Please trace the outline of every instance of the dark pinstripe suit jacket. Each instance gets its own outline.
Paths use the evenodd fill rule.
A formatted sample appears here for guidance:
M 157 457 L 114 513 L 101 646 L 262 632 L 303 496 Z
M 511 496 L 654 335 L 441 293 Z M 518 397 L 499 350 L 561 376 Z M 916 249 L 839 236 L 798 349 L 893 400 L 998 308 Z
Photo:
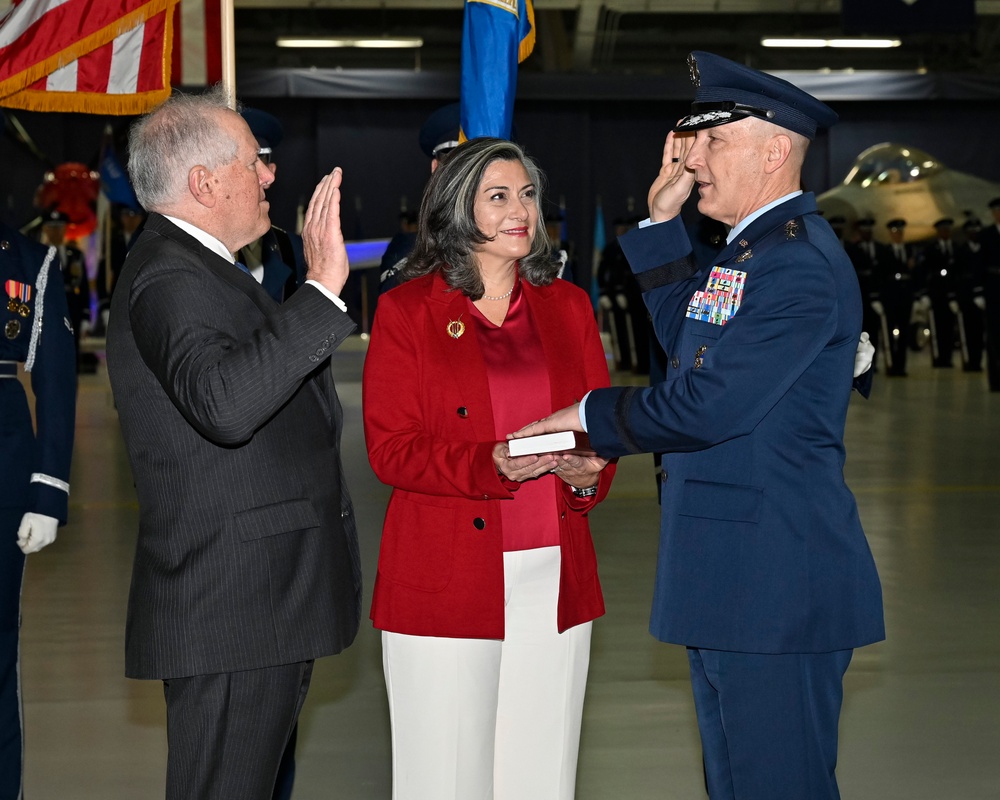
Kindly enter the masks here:
M 361 585 L 356 529 L 338 454 L 342 413 L 328 367 L 329 355 L 355 327 L 350 318 L 312 286 L 305 286 L 279 307 L 255 281 L 159 215 L 153 213 L 129 255 L 114 296 L 107 339 L 108 370 L 139 498 L 140 523 L 126 625 L 126 675 L 136 678 L 168 678 L 250 669 L 301 661 L 336 653 L 351 643 L 358 629 Z

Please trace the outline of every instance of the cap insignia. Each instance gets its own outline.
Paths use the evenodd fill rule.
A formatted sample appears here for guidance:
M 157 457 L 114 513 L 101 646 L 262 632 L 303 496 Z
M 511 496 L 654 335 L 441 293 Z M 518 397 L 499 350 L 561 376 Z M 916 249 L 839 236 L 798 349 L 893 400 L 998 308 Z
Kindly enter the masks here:
M 687 61 L 690 79 L 695 87 L 700 87 L 700 74 L 698 69 L 697 60 L 694 54 L 692 52 L 688 57 Z

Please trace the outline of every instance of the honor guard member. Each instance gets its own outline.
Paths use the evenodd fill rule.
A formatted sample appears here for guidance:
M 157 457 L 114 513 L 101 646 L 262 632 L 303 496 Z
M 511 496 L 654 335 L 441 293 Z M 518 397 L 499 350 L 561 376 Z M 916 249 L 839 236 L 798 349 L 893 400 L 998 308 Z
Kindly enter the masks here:
M 925 248 L 922 268 L 925 281 L 924 290 L 924 305 L 929 305 L 929 316 L 932 352 L 932 366 L 939 368 L 951 368 L 955 341 L 956 325 L 957 295 L 955 260 L 955 247 L 952 237 L 954 222 L 953 218 L 943 218 L 935 222 L 936 239 Z
M 870 217 L 862 217 L 856 221 L 855 226 L 858 233 L 858 241 L 844 243 L 845 251 L 850 259 L 857 276 L 862 299 L 862 330 L 870 332 L 871 340 L 877 343 L 876 354 L 880 349 L 885 355 L 886 370 L 892 372 L 892 353 L 889 347 L 891 330 L 886 324 L 883 306 L 880 300 L 880 281 L 881 273 L 879 266 L 880 251 L 872 236 L 875 220 Z M 836 235 L 837 231 L 833 223 L 839 218 L 831 218 L 829 221 Z
M 66 523 L 77 381 L 73 339 L 56 248 L 43 246 L 0 222 L 0 281 L 3 287 L 0 342 L 0 621 L 0 799 L 21 798 L 23 742 L 22 738 L 18 651 L 21 586 L 26 554 L 36 552 L 56 539 L 57 526 Z M 24 389 L 17 375 L 18 362 L 29 375 L 35 400 L 36 434 Z
M 289 298 L 304 279 L 305 269 L 301 239 L 272 224 L 270 230 L 259 239 L 242 248 L 236 255 L 238 261 L 247 266 L 251 274 L 277 303 Z M 284 137 L 283 126 L 274 115 L 259 109 L 245 108 L 240 112 L 257 141 L 259 146 L 258 157 L 275 173 L 276 169 L 274 150 Z
M 986 334 L 987 371 L 990 391 L 1000 391 L 1000 196 L 990 201 L 988 205 L 994 222 L 984 228 L 981 234 L 985 267 L 984 280 L 984 307 Z
M 964 372 L 981 372 L 985 338 L 984 318 L 983 311 L 985 307 L 984 288 L 985 268 L 984 255 L 980 237 L 982 226 L 978 219 L 972 218 L 963 223 L 964 241 L 956 248 L 956 271 L 959 340 L 961 346 Z
M 270 229 L 259 239 L 242 248 L 236 255 L 237 261 L 247 266 L 250 273 L 277 303 L 281 303 L 293 294 L 306 275 L 301 239 L 272 224 Z M 276 166 L 274 150 L 284 138 L 283 128 L 277 117 L 261 109 L 245 108 L 240 112 L 258 143 L 258 156 L 275 174 Z M 280 763 L 272 800 L 287 800 L 291 797 L 295 774 L 295 751 L 297 740 L 297 724 L 291 733 Z
M 881 247 L 879 273 L 880 295 L 879 299 L 885 325 L 883 332 L 889 344 L 889 351 L 886 358 L 887 374 L 894 376 L 905 376 L 907 354 L 911 337 L 911 321 L 914 306 L 916 279 L 915 274 L 917 258 L 914 247 L 904 242 L 906 219 L 894 218 L 887 223 L 890 243 Z
M 429 160 L 430 174 L 434 173 L 438 166 L 459 143 L 460 127 L 460 103 L 451 103 L 435 110 L 426 120 L 419 131 L 418 142 L 421 150 Z M 380 278 L 379 295 L 399 285 L 398 273 L 406 261 L 416 241 L 416 224 L 407 225 L 405 219 L 401 216 L 401 230 L 396 233 L 390 241 L 380 263 L 379 272 Z
M 67 215 L 55 209 L 51 209 L 44 214 L 41 229 L 42 243 L 56 247 L 59 262 L 62 266 L 62 277 L 69 317 L 73 330 L 76 365 L 77 371 L 81 373 L 92 373 L 96 371 L 96 358 L 92 353 L 86 354 L 81 353 L 81 345 L 84 318 L 89 319 L 89 288 L 84 256 L 75 243 L 66 241 L 66 233 L 69 219 Z
M 861 298 L 852 266 L 827 222 L 819 216 L 814 195 L 800 191 L 802 162 L 817 128 L 833 125 L 838 116 L 824 104 L 788 82 L 712 54 L 695 52 L 688 61 L 697 90 L 692 110 L 666 139 L 661 168 L 649 191 L 650 220 L 620 240 L 640 284 L 658 337 L 670 358 L 666 379 L 653 387 L 624 386 L 594 389 L 580 402 L 520 430 L 518 436 L 561 430 L 587 430 L 593 449 L 603 457 L 664 451 L 660 543 L 650 630 L 660 640 L 686 646 L 711 800 L 834 800 L 839 797 L 835 772 L 844 674 L 856 648 L 885 638 L 880 583 L 853 496 L 844 479 L 844 434 L 862 319 Z M 679 212 L 696 186 L 699 211 L 732 226 L 719 259 L 705 268 L 697 264 Z

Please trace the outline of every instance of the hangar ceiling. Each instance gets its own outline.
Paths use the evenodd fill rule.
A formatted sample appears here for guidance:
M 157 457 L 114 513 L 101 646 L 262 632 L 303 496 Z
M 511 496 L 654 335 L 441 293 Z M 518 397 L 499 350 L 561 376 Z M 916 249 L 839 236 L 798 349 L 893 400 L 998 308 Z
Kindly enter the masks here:
M 901 35 L 902 46 L 888 50 L 776 49 L 761 47 L 761 36 L 810 36 L 829 39 L 843 35 L 839 0 L 535 0 L 537 48 L 520 69 L 538 72 L 656 74 L 681 70 L 686 54 L 693 49 L 709 50 L 764 70 L 924 70 L 937 73 L 961 72 L 1000 73 L 1000 0 L 976 0 L 977 22 L 973 33 Z M 284 68 L 380 68 L 457 71 L 459 67 L 463 0 L 235 0 L 237 69 Z M 425 43 L 418 50 L 290 49 L 276 47 L 277 36 L 420 36 Z

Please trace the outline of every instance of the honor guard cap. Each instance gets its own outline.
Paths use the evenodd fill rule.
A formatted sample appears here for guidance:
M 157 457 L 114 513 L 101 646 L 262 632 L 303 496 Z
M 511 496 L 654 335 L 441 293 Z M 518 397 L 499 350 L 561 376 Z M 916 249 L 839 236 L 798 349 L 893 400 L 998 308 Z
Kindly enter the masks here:
M 459 143 L 460 115 L 460 103 L 452 103 L 438 109 L 431 114 L 420 129 L 419 136 L 419 145 L 428 158 L 438 158 L 456 147 Z
M 905 228 L 907 224 L 906 220 L 901 218 L 896 218 L 887 222 L 886 225 L 887 229 L 892 230 L 896 230 Z
M 981 229 L 981 221 L 975 218 L 969 218 L 963 225 L 963 230 L 969 231 L 971 230 L 976 231 Z
M 874 227 L 875 221 L 871 216 L 865 216 L 857 219 L 855 225 L 859 228 L 870 228 Z
M 813 140 L 818 128 L 828 128 L 837 122 L 839 116 L 822 102 L 789 82 L 710 53 L 695 50 L 688 57 L 690 77 L 697 90 L 691 114 L 682 119 L 673 129 L 678 132 L 702 130 L 751 117 L 762 119 Z
M 933 225 L 934 228 L 948 228 L 953 227 L 954 223 L 954 219 L 945 217 L 947 218 L 938 219 Z
M 258 143 L 262 147 L 275 147 L 283 140 L 283 128 L 277 117 L 265 111 L 253 108 L 245 108 L 240 112 Z
M 988 208 L 992 209 L 1000 207 L 1000 196 L 991 200 L 988 204 Z

